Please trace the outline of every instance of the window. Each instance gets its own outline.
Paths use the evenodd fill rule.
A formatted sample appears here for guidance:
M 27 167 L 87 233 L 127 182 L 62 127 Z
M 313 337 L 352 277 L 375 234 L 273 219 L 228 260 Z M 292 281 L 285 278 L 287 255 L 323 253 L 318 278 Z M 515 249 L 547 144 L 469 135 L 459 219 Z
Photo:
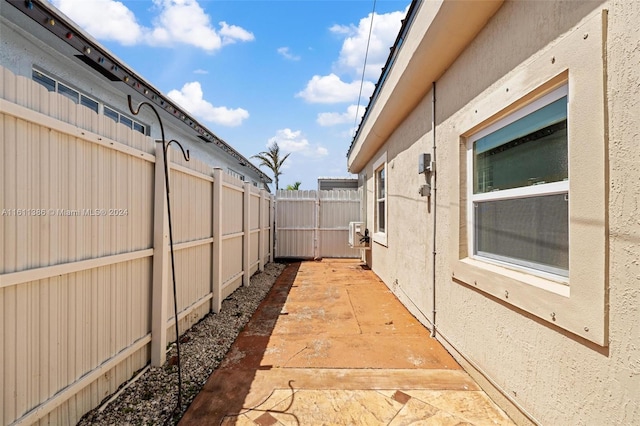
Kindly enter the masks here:
M 32 73 L 32 80 L 46 87 L 51 92 L 56 92 L 68 98 L 77 104 L 81 104 L 99 114 L 99 102 L 43 73 L 33 68 Z M 113 109 L 106 106 L 103 107 L 103 114 L 116 122 L 121 123 L 130 128 L 143 134 L 147 134 L 147 127 L 129 117 L 119 113 Z
M 71 100 L 77 104 L 80 104 L 92 110 L 97 114 L 99 109 L 99 104 L 98 102 L 59 82 L 57 82 L 57 92 Z
M 373 164 L 374 176 L 374 229 L 373 240 L 383 245 L 387 246 L 387 235 L 386 231 L 388 226 L 388 205 L 387 201 L 388 187 L 387 164 L 387 155 L 385 151 Z
M 120 123 L 124 124 L 126 127 L 131 128 L 132 128 L 133 124 L 133 121 L 127 117 L 123 115 L 120 115 Z
M 133 122 L 133 130 L 134 130 L 141 133 L 145 134 L 145 127 L 139 123 L 135 122 Z
M 376 194 L 377 212 L 376 231 L 383 233 L 385 232 L 385 219 L 386 221 L 385 213 L 386 209 L 385 178 L 385 169 L 386 168 L 382 167 L 376 171 L 376 187 L 377 189 Z
M 36 82 L 42 85 L 47 88 L 47 90 L 52 92 L 57 90 L 56 89 L 56 81 L 53 79 L 47 76 L 36 70 L 32 70 L 32 79 Z
M 451 161 L 446 167 L 455 169 L 458 180 L 449 188 L 452 192 L 450 215 L 453 226 L 448 228 L 451 282 L 486 295 L 493 302 L 513 308 L 553 330 L 562 330 L 601 346 L 607 346 L 609 341 L 609 324 L 608 299 L 611 249 L 609 245 L 609 193 L 613 182 L 608 175 L 609 117 L 610 94 L 606 89 L 605 49 L 607 40 L 601 14 L 595 14 L 578 29 L 564 35 L 515 68 L 505 77 L 468 102 L 455 116 L 453 128 L 461 131 L 459 142 L 459 161 Z M 526 154 L 529 161 L 510 168 L 519 156 Z M 550 67 L 549 57 L 567 59 Z M 549 135 L 535 133 L 548 127 Z M 563 228 L 568 213 L 568 232 Z M 487 235 L 495 240 L 482 240 Z M 517 125 L 509 126 L 524 117 Z M 535 235 L 528 228 L 538 230 Z
M 59 93 L 64 96 L 76 103 L 79 103 L 79 93 L 73 89 L 67 86 L 60 83 L 58 83 L 58 93 Z
M 106 106 L 104 108 L 104 115 L 109 118 L 110 118 L 116 122 L 119 122 L 119 114 L 115 111 Z
M 568 208 L 569 188 L 567 122 L 567 85 L 555 90 L 524 108 L 511 114 L 469 138 L 467 148 L 467 166 L 470 171 L 468 189 L 469 251 L 475 258 L 518 268 L 538 274 L 566 278 L 569 274 L 569 227 Z
M 120 113 L 109 107 L 105 105 L 103 109 L 105 116 L 130 128 L 141 133 L 146 134 L 146 127 L 143 125 L 135 121 L 131 118 Z
M 92 110 L 96 113 L 98 113 L 99 109 L 99 103 L 93 99 L 89 98 L 84 95 L 80 95 L 80 104 Z
M 245 176 L 238 172 L 230 168 L 228 168 L 227 173 L 232 176 L 242 181 L 245 181 Z

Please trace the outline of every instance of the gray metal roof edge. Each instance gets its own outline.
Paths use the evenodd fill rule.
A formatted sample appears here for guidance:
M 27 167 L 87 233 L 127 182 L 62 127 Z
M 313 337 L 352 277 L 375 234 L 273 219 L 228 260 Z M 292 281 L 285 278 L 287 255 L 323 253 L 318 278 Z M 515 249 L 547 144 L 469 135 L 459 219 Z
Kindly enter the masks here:
M 213 143 L 228 154 L 240 161 L 263 178 L 266 183 L 273 183 L 272 179 L 230 145 L 216 135 L 144 78 L 130 68 L 127 64 L 80 27 L 72 20 L 48 1 L 36 0 L 4 0 L 16 8 L 81 53 L 87 58 L 94 61 L 96 66 L 102 68 L 107 72 L 127 84 L 141 95 L 145 101 L 149 102 L 164 110 L 188 126 L 196 133 L 196 137 L 204 138 Z M 35 19 L 35 7 L 39 7 L 44 14 L 48 14 L 54 23 L 50 24 L 50 20 Z M 85 42 L 85 48 L 77 48 L 78 37 Z M 71 34 L 71 38 L 64 36 L 60 33 Z

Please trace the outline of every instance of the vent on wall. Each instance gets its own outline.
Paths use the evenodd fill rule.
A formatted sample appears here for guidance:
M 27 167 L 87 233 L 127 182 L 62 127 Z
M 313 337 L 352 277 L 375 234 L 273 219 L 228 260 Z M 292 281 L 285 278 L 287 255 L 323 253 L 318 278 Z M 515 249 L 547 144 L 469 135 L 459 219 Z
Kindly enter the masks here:
M 122 80 L 110 72 L 102 66 L 98 64 L 93 60 L 84 55 L 75 55 L 75 57 L 98 72 L 106 78 L 113 82 Z

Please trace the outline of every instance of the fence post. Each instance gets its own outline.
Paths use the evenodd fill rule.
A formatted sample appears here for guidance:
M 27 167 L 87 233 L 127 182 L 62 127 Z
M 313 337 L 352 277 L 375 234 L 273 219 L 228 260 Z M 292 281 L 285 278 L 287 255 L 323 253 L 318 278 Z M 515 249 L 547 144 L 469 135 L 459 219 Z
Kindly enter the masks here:
M 259 211 L 259 239 L 258 243 L 259 271 L 263 271 L 265 263 L 265 252 L 264 248 L 265 240 L 266 225 L 268 224 L 268 216 L 266 222 L 265 219 L 266 192 L 263 188 L 260 192 Z
M 243 243 L 243 284 L 247 287 L 250 283 L 250 242 L 251 238 L 250 219 L 250 209 L 251 211 L 250 202 L 251 198 L 250 196 L 251 182 L 245 182 L 243 186 L 244 190 L 243 197 L 243 230 L 244 234 Z
M 320 225 L 320 190 L 316 191 L 315 208 L 315 219 L 314 242 L 314 259 L 319 259 L 320 257 Z
M 270 262 L 274 262 L 275 256 L 275 244 L 276 222 L 276 196 L 270 194 L 269 219 L 269 225 L 270 229 L 269 238 Z
M 151 351 L 151 366 L 162 366 L 166 359 L 167 330 L 168 280 L 168 245 L 169 241 L 168 234 L 168 219 L 166 199 L 166 189 L 164 171 L 164 161 L 162 145 L 156 143 L 155 162 L 154 205 L 154 243 L 153 266 L 152 298 Z
M 213 198 L 212 213 L 213 233 L 212 266 L 211 281 L 212 303 L 211 309 L 215 314 L 221 310 L 222 297 L 222 212 L 223 172 L 221 168 L 214 168 Z

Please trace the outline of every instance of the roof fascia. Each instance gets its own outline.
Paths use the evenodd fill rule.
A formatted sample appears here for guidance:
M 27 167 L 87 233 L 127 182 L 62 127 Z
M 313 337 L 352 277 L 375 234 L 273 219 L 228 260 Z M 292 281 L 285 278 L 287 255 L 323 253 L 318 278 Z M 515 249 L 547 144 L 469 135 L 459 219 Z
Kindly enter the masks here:
M 500 7 L 504 0 L 440 0 L 438 1 L 421 1 L 395 59 L 376 97 L 372 98 L 368 107 L 368 113 L 361 124 L 348 155 L 348 170 L 352 173 L 359 173 L 376 153 L 392 133 L 426 95 L 437 80 L 471 42 Z

